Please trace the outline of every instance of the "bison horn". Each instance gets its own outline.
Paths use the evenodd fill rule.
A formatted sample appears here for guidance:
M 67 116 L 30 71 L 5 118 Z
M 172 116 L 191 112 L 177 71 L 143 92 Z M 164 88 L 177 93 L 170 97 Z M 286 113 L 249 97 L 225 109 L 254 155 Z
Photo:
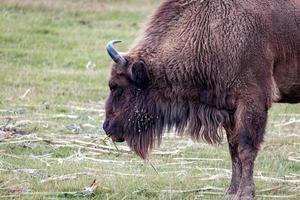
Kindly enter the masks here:
M 115 40 L 108 42 L 108 44 L 106 45 L 106 49 L 108 53 L 114 62 L 118 64 L 123 67 L 125 67 L 127 64 L 127 62 L 125 58 L 121 55 L 120 54 L 114 47 L 114 44 L 122 42 L 123 41 L 116 40 Z

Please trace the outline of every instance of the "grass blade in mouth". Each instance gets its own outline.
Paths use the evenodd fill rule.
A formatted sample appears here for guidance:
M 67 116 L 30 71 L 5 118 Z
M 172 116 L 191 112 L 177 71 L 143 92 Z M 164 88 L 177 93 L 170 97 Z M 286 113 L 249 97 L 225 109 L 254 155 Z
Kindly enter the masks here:
M 103 139 L 100 139 L 100 140 L 104 145 L 108 146 L 107 141 L 109 140 L 109 136 L 107 136 Z
M 116 150 L 119 152 L 119 150 L 115 142 L 111 139 L 112 142 Z

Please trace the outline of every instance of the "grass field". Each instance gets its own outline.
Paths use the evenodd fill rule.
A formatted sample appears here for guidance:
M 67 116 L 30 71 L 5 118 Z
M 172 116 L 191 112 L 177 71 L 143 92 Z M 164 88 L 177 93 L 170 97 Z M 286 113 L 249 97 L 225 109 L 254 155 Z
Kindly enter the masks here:
M 118 151 L 110 141 L 104 140 L 105 135 L 101 128 L 104 114 L 103 102 L 108 91 L 109 65 L 110 61 L 104 49 L 106 42 L 112 39 L 120 39 L 125 42 L 118 47 L 124 52 L 137 36 L 147 17 L 160 1 L 120 0 L 0 0 L 0 181 L 0 198 L 41 199 L 82 199 L 78 193 L 69 193 L 83 191 L 95 178 L 101 182 L 92 199 L 222 199 L 230 177 L 230 160 L 226 142 L 217 146 L 210 146 L 204 143 L 194 143 L 187 138 L 181 138 L 167 133 L 162 146 L 156 149 L 150 157 L 150 163 L 144 163 L 135 155 L 131 153 L 125 144 L 118 144 Z M 255 179 L 257 187 L 257 199 L 300 199 L 300 105 L 274 105 L 270 115 L 265 142 L 257 159 L 255 170 Z

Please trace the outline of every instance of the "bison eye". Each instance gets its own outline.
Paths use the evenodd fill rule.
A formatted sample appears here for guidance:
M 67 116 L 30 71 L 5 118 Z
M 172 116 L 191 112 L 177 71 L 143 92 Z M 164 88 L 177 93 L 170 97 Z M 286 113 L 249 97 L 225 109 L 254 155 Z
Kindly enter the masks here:
M 117 84 L 113 82 L 109 82 L 109 87 L 113 96 L 116 97 L 121 96 L 121 95 L 123 92 L 123 88 L 122 88 Z

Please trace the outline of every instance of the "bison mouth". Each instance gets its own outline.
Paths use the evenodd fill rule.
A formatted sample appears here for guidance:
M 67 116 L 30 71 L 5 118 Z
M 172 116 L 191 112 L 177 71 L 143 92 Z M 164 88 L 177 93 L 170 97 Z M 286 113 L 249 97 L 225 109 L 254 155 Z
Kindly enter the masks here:
M 121 137 L 114 135 L 109 135 L 109 137 L 113 140 L 111 141 L 121 143 L 125 141 L 126 140 L 122 137 Z
M 117 142 L 119 143 L 124 142 L 126 141 L 130 149 L 134 152 L 140 157 L 144 160 L 147 160 L 149 153 L 154 146 L 155 139 L 156 139 L 153 131 L 148 131 L 151 130 L 145 131 L 143 130 L 142 132 L 134 133 L 129 134 L 129 132 L 124 131 L 124 128 L 121 128 L 114 123 L 114 124 L 110 123 L 106 120 L 103 125 L 103 128 L 106 134 L 113 142 Z
M 117 128 L 117 126 L 115 125 L 111 126 L 113 125 L 106 120 L 105 121 L 103 124 L 103 129 L 105 132 L 107 136 L 111 138 L 113 142 L 124 142 L 125 140 L 123 136 L 123 134 L 115 134 L 118 133 L 122 132 Z

